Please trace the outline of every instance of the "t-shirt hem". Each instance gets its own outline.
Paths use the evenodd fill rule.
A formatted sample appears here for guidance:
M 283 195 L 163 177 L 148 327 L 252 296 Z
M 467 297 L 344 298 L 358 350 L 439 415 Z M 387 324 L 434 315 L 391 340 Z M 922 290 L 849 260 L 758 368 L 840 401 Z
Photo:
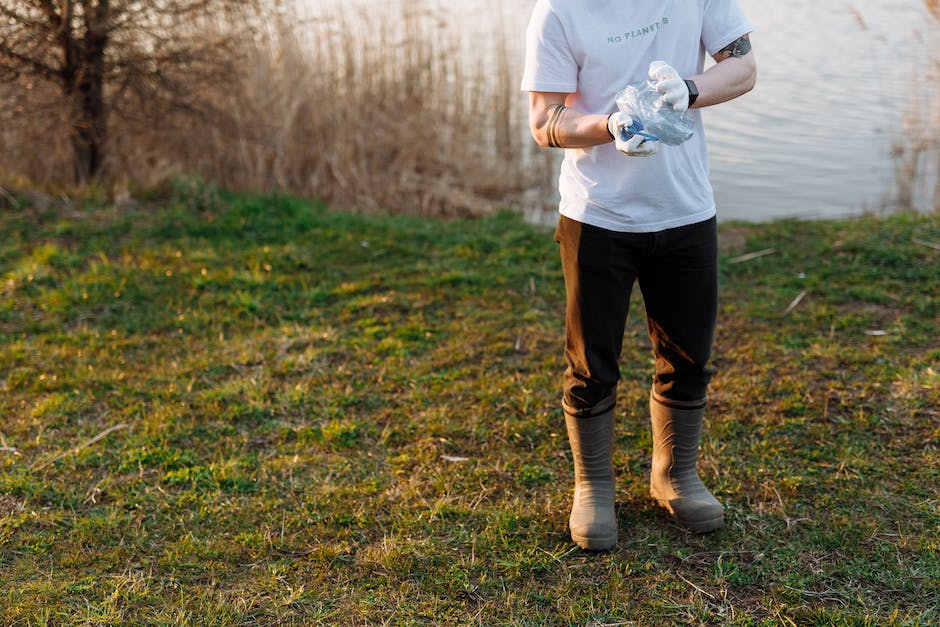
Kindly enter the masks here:
M 587 214 L 580 214 L 560 208 L 559 213 L 573 220 L 610 231 L 632 233 L 651 233 L 690 225 L 708 220 L 717 215 L 717 210 L 714 206 L 706 210 L 655 223 L 631 224 L 605 219 Z

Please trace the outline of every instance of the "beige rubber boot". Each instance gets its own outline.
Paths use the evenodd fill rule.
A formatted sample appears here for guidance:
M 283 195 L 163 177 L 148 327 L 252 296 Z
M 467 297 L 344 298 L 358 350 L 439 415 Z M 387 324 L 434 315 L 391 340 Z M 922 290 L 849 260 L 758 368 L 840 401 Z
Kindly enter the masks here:
M 566 425 L 574 462 L 575 485 L 573 502 L 569 523 L 572 540 L 582 549 L 596 551 L 610 550 L 617 541 L 617 526 L 614 503 L 615 495 L 615 476 L 612 461 L 613 422 L 614 410 L 611 401 L 610 408 L 597 415 L 581 418 L 565 410 Z
M 651 392 L 650 404 L 653 445 L 653 454 L 650 486 L 651 496 L 672 515 L 677 523 L 695 532 L 711 532 L 722 526 L 724 521 L 723 507 L 701 482 L 696 470 L 696 466 L 700 435 L 705 408 L 705 400 L 694 402 L 679 402 L 663 399 Z

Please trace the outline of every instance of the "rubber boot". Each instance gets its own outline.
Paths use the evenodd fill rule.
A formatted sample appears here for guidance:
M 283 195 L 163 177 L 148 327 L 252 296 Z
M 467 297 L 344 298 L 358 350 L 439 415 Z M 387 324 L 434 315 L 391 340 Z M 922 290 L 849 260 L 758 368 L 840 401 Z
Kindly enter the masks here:
M 615 544 L 617 537 L 617 527 L 614 504 L 616 483 L 611 454 L 613 435 L 613 400 L 606 403 L 609 408 L 595 415 L 580 418 L 566 408 L 565 415 L 567 431 L 574 462 L 575 485 L 573 502 L 569 523 L 572 540 L 582 549 L 594 551 L 610 550 Z
M 653 446 L 653 454 L 650 487 L 651 496 L 671 514 L 677 523 L 693 531 L 702 533 L 716 530 L 723 525 L 724 519 L 723 507 L 701 482 L 696 470 L 699 442 L 705 408 L 705 400 L 694 402 L 677 402 L 661 398 L 651 391 L 650 405 Z

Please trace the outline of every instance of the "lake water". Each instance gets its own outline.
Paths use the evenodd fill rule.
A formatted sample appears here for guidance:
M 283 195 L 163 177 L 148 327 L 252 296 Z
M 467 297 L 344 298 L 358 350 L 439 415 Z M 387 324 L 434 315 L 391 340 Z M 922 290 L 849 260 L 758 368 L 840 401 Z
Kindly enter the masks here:
M 847 0 L 843 1 L 793 0 L 778 2 L 739 0 L 755 26 L 752 40 L 759 67 L 758 88 L 740 99 L 704 111 L 711 156 L 711 171 L 721 218 L 759 221 L 785 217 L 845 217 L 892 207 L 897 196 L 894 180 L 897 160 L 891 155 L 898 145 L 904 145 L 903 120 L 916 98 L 927 99 L 937 134 L 937 45 L 940 26 L 925 5 L 937 0 Z M 524 30 L 533 2 L 498 2 L 494 0 L 400 0 L 405 4 L 429 6 L 470 38 L 478 51 L 490 38 L 509 33 L 521 73 Z M 921 211 L 937 207 L 938 156 L 935 151 L 922 160 L 914 203 Z M 320 11 L 338 0 L 305 0 Z M 388 6 L 387 0 L 359 0 L 359 5 Z M 526 107 L 525 94 L 519 93 L 519 107 Z
M 937 25 L 921 0 L 871 0 L 844 2 L 742 0 L 742 5 L 756 26 L 752 37 L 759 66 L 759 80 L 755 92 L 704 113 L 712 158 L 712 178 L 723 217 L 756 220 L 779 217 L 841 217 L 891 205 L 895 196 L 893 147 L 903 140 L 902 121 L 915 97 L 929 92 L 918 84 L 918 61 L 925 65 L 930 54 L 936 60 Z M 934 206 L 937 199 L 925 191 L 936 181 L 936 154 L 931 160 L 933 172 L 921 171 L 917 202 L 922 210 Z

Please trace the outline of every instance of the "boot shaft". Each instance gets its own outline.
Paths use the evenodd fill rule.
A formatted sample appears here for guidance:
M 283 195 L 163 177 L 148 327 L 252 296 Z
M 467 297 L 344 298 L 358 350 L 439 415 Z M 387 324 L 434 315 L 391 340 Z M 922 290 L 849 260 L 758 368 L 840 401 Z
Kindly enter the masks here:
M 650 411 L 653 446 L 653 468 L 659 470 L 667 470 L 680 474 L 695 470 L 706 403 L 705 399 L 691 402 L 676 402 L 665 399 L 651 392 L 650 403 Z
M 689 403 L 675 402 L 664 399 L 652 392 L 650 399 L 650 410 L 653 441 L 653 455 L 650 482 L 650 494 L 683 526 L 697 532 L 710 532 L 723 525 L 723 509 L 721 505 L 702 483 L 696 469 L 700 437 L 705 409 L 705 400 Z
M 611 410 L 602 414 L 588 418 L 578 418 L 565 413 L 566 426 L 573 459 L 576 484 L 583 481 L 606 480 L 613 474 L 612 459 L 613 424 L 613 411 Z
M 615 546 L 617 535 L 617 526 L 614 506 L 616 482 L 612 461 L 613 427 L 614 409 L 610 408 L 596 415 L 578 416 L 565 410 L 566 427 L 573 458 L 575 486 L 569 524 L 572 540 L 582 548 L 588 550 L 607 550 Z

